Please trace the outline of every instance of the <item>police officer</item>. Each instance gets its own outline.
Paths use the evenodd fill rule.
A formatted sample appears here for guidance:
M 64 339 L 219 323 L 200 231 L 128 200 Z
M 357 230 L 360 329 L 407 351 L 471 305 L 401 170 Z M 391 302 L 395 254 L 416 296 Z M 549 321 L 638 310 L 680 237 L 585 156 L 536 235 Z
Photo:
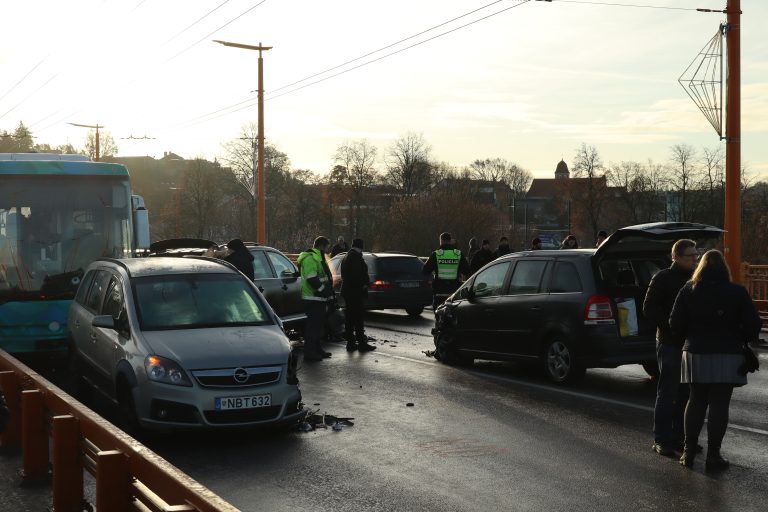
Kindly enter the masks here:
M 440 247 L 432 253 L 423 268 L 424 274 L 433 274 L 434 278 L 432 287 L 433 293 L 433 309 L 437 309 L 440 304 L 461 285 L 461 276 L 468 276 L 470 272 L 469 264 L 462 255 L 460 250 L 456 249 L 450 233 L 445 232 L 440 235 Z
M 326 357 L 330 357 L 332 353 L 324 351 L 320 342 L 326 321 L 327 305 L 334 295 L 331 273 L 326 261 L 326 252 L 330 246 L 330 242 L 326 237 L 320 236 L 313 241 L 313 248 L 300 254 L 297 260 L 300 270 L 302 281 L 301 293 L 307 317 L 304 335 L 304 361 L 319 361 Z

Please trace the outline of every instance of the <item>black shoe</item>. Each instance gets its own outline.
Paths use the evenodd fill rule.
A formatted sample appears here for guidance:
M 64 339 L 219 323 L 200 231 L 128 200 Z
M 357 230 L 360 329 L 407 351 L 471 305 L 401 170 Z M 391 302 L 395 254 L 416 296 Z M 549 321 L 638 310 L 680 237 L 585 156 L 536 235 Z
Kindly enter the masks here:
M 653 443 L 652 449 L 658 454 L 667 457 L 671 457 L 675 455 L 675 450 L 670 447 L 666 445 L 658 443 Z
M 332 357 L 332 353 L 330 352 L 325 351 L 321 351 L 321 354 L 322 358 L 328 358 Z
M 353 352 L 359 348 L 355 342 L 347 342 L 346 346 L 346 350 L 349 352 Z
M 727 469 L 731 463 L 727 459 L 723 458 L 718 451 L 714 453 L 708 453 L 707 456 L 705 466 L 706 471 L 719 471 Z
M 360 342 L 362 343 L 358 343 L 358 350 L 361 352 L 366 352 L 376 350 L 377 347 L 369 344 L 366 342 Z
M 680 459 L 679 460 L 680 465 L 681 465 L 689 469 L 693 467 L 695 456 L 695 454 L 690 452 L 684 452 Z

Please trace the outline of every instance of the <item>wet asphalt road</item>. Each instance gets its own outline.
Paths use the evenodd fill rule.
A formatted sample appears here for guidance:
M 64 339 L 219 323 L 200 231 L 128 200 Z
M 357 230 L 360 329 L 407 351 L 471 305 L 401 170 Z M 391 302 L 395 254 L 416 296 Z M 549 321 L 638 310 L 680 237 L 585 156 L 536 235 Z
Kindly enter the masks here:
M 611 370 L 590 370 L 582 386 L 566 388 L 550 385 L 533 369 L 510 363 L 477 362 L 473 368 L 449 368 L 420 352 L 432 348 L 430 311 L 415 320 L 394 311 L 368 314 L 368 334 L 377 338 L 378 350 L 369 354 L 347 353 L 342 345 L 329 346 L 334 357 L 320 363 L 306 363 L 299 372 L 306 406 L 330 414 L 355 417 L 355 425 L 342 431 L 199 433 L 152 436 L 146 440 L 149 447 L 242 510 L 389 511 L 593 510 L 762 511 L 768 507 L 768 371 L 751 376 L 749 386 L 735 390 L 723 453 L 733 464 L 724 474 L 705 474 L 702 455 L 691 472 L 679 466 L 676 459 L 662 458 L 651 451 L 651 425 L 655 385 L 637 365 Z M 760 350 L 762 366 L 768 370 L 768 351 Z

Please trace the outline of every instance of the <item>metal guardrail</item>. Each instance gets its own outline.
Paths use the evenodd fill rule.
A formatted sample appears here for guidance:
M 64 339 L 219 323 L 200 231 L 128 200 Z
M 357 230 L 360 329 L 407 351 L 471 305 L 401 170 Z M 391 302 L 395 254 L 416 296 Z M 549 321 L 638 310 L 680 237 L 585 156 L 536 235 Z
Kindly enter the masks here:
M 748 263 L 742 263 L 741 274 L 741 282 L 747 289 L 761 314 L 764 319 L 768 317 L 768 265 L 751 265 Z
M 24 481 L 52 480 L 53 508 L 56 512 L 78 512 L 90 508 L 84 500 L 83 479 L 85 470 L 96 478 L 96 510 L 111 512 L 145 511 L 160 512 L 238 512 L 236 508 L 55 386 L 31 369 L 0 349 L 0 385 L 12 416 L 7 428 L 0 436 L 0 447 L 5 449 L 21 447 L 23 464 L 22 477 Z

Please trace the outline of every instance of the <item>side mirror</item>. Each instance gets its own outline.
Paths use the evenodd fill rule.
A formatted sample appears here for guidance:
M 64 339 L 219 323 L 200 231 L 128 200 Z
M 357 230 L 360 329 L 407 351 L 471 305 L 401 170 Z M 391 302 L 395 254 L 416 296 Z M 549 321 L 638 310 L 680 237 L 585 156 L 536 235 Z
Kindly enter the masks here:
M 460 290 L 459 296 L 461 299 L 470 300 L 474 299 L 475 295 L 473 289 L 470 287 L 465 287 Z
M 285 270 L 280 273 L 280 277 L 283 283 L 291 283 L 296 282 L 300 274 L 295 271 Z
M 110 329 L 115 329 L 115 325 L 114 318 L 110 315 L 96 315 L 92 320 L 92 326 Z

